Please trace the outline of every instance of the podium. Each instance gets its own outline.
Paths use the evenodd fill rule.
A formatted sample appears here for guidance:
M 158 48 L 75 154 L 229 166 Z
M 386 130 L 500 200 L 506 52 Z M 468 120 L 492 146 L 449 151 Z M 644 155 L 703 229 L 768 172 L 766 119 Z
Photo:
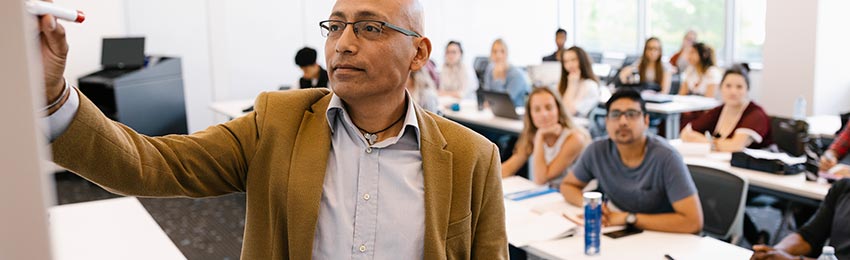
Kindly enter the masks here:
M 181 59 L 173 57 L 160 57 L 156 59 L 149 59 L 148 65 L 138 69 L 114 70 L 103 70 L 95 72 L 80 78 L 78 84 L 80 91 L 84 94 L 109 118 L 126 125 L 138 132 L 150 136 L 159 136 L 171 134 L 187 134 L 186 112 L 182 74 Z

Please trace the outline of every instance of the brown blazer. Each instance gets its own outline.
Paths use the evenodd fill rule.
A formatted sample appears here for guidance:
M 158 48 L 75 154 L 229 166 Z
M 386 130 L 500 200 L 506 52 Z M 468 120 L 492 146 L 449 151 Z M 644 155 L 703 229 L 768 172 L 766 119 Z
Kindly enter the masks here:
M 190 135 L 174 135 L 153 138 L 138 134 L 124 125 L 109 120 L 83 94 L 77 114 L 66 132 L 52 143 L 54 162 L 111 191 L 125 195 L 155 197 L 205 197 L 245 191 L 247 203 L 246 224 L 242 259 L 310 259 L 331 138 L 326 116 L 331 94 L 325 88 L 293 91 L 264 93 L 257 97 L 254 111 L 247 115 Z M 457 124 L 416 107 L 420 129 L 425 191 L 425 224 L 424 259 L 508 259 L 498 149 L 483 137 Z

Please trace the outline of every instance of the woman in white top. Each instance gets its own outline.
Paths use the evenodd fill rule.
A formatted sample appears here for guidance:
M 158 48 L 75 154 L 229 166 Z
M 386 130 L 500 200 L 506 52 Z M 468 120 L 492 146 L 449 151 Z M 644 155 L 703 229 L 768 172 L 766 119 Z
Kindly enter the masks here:
M 583 128 L 574 124 L 571 118 L 565 111 L 558 95 L 548 88 L 544 87 L 534 89 L 530 95 L 526 105 L 527 112 L 524 117 L 524 127 L 512 156 L 502 163 L 502 177 L 513 176 L 526 163 L 530 160 L 531 168 L 530 179 L 539 185 L 546 184 L 557 187 L 569 168 L 575 161 L 591 140 L 589 133 Z
M 629 66 L 622 69 L 619 74 L 621 82 L 634 84 L 638 83 L 650 85 L 655 85 L 656 89 L 660 88 L 660 93 L 665 94 L 669 94 L 671 84 L 672 72 L 672 66 L 661 60 L 662 54 L 662 46 L 660 40 L 654 36 L 646 40 L 643 54 L 639 60 Z M 640 82 L 637 82 L 630 76 L 637 70 Z
M 445 62 L 440 71 L 440 76 L 439 95 L 454 97 L 459 99 L 470 96 L 478 87 L 478 83 L 473 70 L 465 65 L 462 60 L 463 54 L 463 50 L 461 44 L 455 41 L 450 41 L 447 46 L 445 52 Z
M 559 84 L 559 91 L 563 96 L 563 103 L 568 114 L 572 116 L 587 117 L 593 108 L 599 104 L 599 99 L 600 93 L 598 79 L 592 69 L 592 64 L 588 55 L 583 49 L 574 46 L 562 52 L 561 67 L 561 78 Z
M 410 73 L 410 74 L 406 87 L 414 100 L 414 102 L 424 109 L 438 114 L 438 103 L 439 103 L 436 91 L 436 85 L 424 68 Z
M 716 64 L 714 50 L 709 46 L 703 43 L 695 43 L 691 52 L 689 53 L 688 60 L 690 64 L 686 69 L 684 73 L 684 79 L 680 88 L 679 95 L 699 95 L 714 98 L 723 75 L 723 71 L 714 64 Z

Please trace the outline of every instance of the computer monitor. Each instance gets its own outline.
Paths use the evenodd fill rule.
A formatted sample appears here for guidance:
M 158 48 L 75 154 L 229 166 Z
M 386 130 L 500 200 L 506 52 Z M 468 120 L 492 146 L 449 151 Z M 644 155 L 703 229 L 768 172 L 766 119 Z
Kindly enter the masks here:
M 130 69 L 141 68 L 144 64 L 145 60 L 145 56 L 144 52 L 145 48 L 145 37 L 132 37 L 130 38 L 104 38 L 102 44 L 102 54 L 101 65 L 106 69 Z

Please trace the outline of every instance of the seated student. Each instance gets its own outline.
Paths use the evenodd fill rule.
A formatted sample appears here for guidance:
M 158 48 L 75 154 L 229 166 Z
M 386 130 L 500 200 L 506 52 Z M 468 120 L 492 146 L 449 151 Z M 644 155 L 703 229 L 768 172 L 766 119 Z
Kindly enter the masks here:
M 679 95 L 699 95 L 707 97 L 715 97 L 715 93 L 720 82 L 723 74 L 722 70 L 715 65 L 716 61 L 714 51 L 711 47 L 703 43 L 699 42 L 693 45 L 693 50 L 689 52 L 688 60 L 690 65 L 685 69 L 683 76 L 682 85 L 679 90 Z
M 693 49 L 693 45 L 697 40 L 697 33 L 693 30 L 688 30 L 683 38 L 682 43 L 680 50 L 670 57 L 669 64 L 672 65 L 675 73 L 681 72 L 685 70 L 689 63 L 688 60 L 689 54 Z
M 663 139 L 647 132 L 649 121 L 644 102 L 639 93 L 633 90 L 621 89 L 613 94 L 606 105 L 607 114 L 606 127 L 610 137 L 597 140 L 587 147 L 561 185 L 561 192 L 567 202 L 576 206 L 581 206 L 583 202 L 582 189 L 593 179 L 598 180 L 600 190 L 621 212 L 617 212 L 603 205 L 603 224 L 608 226 L 629 225 L 642 229 L 678 233 L 696 233 L 702 231 L 703 221 L 703 213 L 695 185 L 683 160 L 682 156 Z
M 623 68 L 619 73 L 620 82 L 634 84 L 639 83 L 647 85 L 651 85 L 664 94 L 669 94 L 671 84 L 672 72 L 673 68 L 668 63 L 661 61 L 662 53 L 662 46 L 660 40 L 654 36 L 646 40 L 643 54 L 639 60 L 629 66 Z M 636 70 L 638 73 L 639 81 L 635 82 L 632 76 Z
M 533 90 L 529 97 L 526 107 L 528 112 L 524 116 L 524 128 L 518 141 L 514 152 L 510 158 L 502 163 L 502 177 L 513 176 L 525 163 L 531 160 L 531 170 L 530 179 L 537 184 L 548 184 L 552 187 L 557 187 L 566 174 L 567 170 L 581 153 L 584 148 L 591 140 L 589 133 L 581 127 L 575 125 L 570 116 L 565 111 L 558 95 L 548 88 L 542 87 Z
M 848 150 L 850 150 L 850 127 L 846 127 L 833 142 L 825 153 L 820 157 L 820 171 L 828 171 L 833 170 L 837 175 L 845 177 L 850 177 L 850 166 L 842 164 L 838 164 L 838 161 L 844 158 L 848 154 Z M 839 168 L 832 169 L 837 166 Z
M 296 86 L 301 89 L 314 88 L 328 88 L 328 72 L 316 63 L 317 57 L 317 51 L 309 47 L 305 47 L 298 51 L 295 58 L 295 62 L 303 72 L 303 75 Z
M 420 69 L 409 74 L 409 78 L 406 84 L 406 88 L 414 100 L 414 102 L 424 109 L 436 113 L 438 112 L 439 103 L 436 91 L 436 85 L 428 73 L 425 69 Z
M 556 36 L 555 40 L 556 46 L 557 47 L 555 52 L 548 56 L 542 57 L 542 61 L 546 62 L 547 61 L 560 61 L 561 56 L 559 54 L 563 51 L 565 43 L 566 43 L 568 34 L 566 30 L 559 28 L 556 32 Z
M 835 250 L 835 256 L 839 259 L 850 259 L 850 221 L 847 221 L 847 216 L 850 216 L 850 179 L 845 178 L 834 183 L 825 198 L 821 203 L 815 215 L 805 224 L 795 232 L 787 236 L 775 246 L 757 245 L 753 246 L 753 254 L 751 258 L 755 260 L 780 259 L 810 259 L 805 256 L 816 256 L 821 254 L 822 247 L 827 245 L 826 240 Z
M 502 39 L 498 39 L 493 42 L 491 49 L 490 63 L 485 71 L 482 89 L 491 91 L 502 92 L 509 94 L 515 106 L 519 107 L 524 105 L 526 94 L 531 90 L 522 71 L 518 68 L 509 64 L 507 58 L 508 52 L 507 47 Z
M 726 152 L 740 151 L 746 148 L 760 149 L 772 144 L 770 137 L 770 119 L 763 109 L 748 97 L 749 85 L 748 71 L 745 67 L 738 65 L 726 71 L 721 82 L 720 93 L 723 101 L 723 105 L 708 111 L 687 125 L 682 130 L 680 135 L 683 141 L 688 142 L 711 143 L 715 150 Z
M 478 82 L 474 72 L 471 67 L 466 66 L 463 62 L 463 50 L 461 44 L 455 41 L 450 41 L 447 45 L 445 52 L 445 61 L 439 74 L 441 81 L 439 85 L 439 96 L 449 96 L 457 98 L 463 98 L 472 94 L 478 87 Z
M 559 84 L 559 92 L 563 97 L 563 101 L 566 111 L 572 116 L 587 117 L 590 113 L 599 103 L 599 99 L 600 93 L 598 79 L 592 69 L 592 63 L 589 56 L 584 50 L 579 47 L 574 46 L 562 52 L 561 67 L 561 78 Z

